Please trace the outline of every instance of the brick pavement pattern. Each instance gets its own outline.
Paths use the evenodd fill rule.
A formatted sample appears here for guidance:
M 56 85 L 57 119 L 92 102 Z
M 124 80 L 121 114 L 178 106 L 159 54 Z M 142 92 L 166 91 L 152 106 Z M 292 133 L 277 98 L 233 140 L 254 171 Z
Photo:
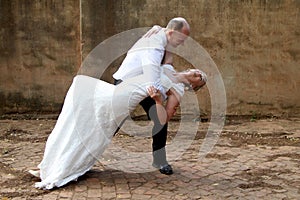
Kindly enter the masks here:
M 108 166 L 118 165 L 118 158 L 127 163 L 126 169 L 139 169 L 138 165 L 141 159 L 137 157 L 128 158 L 119 156 L 117 147 L 121 147 L 129 152 L 151 152 L 151 137 L 129 136 L 121 133 L 114 138 L 109 148 L 111 153 L 106 155 L 94 168 L 76 181 L 72 182 L 61 188 L 48 191 L 36 189 L 32 186 L 38 179 L 29 175 L 26 171 L 37 166 L 42 158 L 45 142 L 55 123 L 55 120 L 42 119 L 38 120 L 0 120 L 0 169 L 0 182 L 1 186 L 0 193 L 0 200 L 10 199 L 15 200 L 23 199 L 46 200 L 69 199 L 74 200 L 115 199 L 257 199 L 299 199 L 300 195 L 300 118 L 289 119 L 235 120 L 227 121 L 218 142 L 210 153 L 203 159 L 199 159 L 199 149 L 204 139 L 209 122 L 200 124 L 196 135 L 191 144 L 181 156 L 171 162 L 175 173 L 170 176 L 162 175 L 155 169 L 141 173 L 135 173 L 124 170 L 118 170 Z M 168 144 L 172 144 L 172 140 L 180 123 L 175 121 L 170 123 L 170 133 L 168 137 Z M 192 126 L 199 125 L 194 122 L 183 122 Z M 147 161 L 141 164 L 151 166 L 151 162 Z M 168 157 L 172 157 L 172 152 L 167 151 Z M 149 123 L 140 121 L 141 125 Z

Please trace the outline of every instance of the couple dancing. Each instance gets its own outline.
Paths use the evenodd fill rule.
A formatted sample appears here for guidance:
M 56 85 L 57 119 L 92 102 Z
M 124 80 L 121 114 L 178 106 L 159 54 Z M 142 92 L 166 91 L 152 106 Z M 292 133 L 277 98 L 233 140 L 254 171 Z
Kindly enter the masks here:
M 174 114 L 186 87 L 195 91 L 206 84 L 206 74 L 196 68 L 180 72 L 176 72 L 172 66 L 172 54 L 165 50 L 168 46 L 175 47 L 181 45 L 188 36 L 190 31 L 189 25 L 184 18 L 173 18 L 165 28 L 154 27 L 139 40 L 135 44 L 128 52 L 120 68 L 113 76 L 115 80 L 114 85 L 98 79 L 83 75 L 77 75 L 67 93 L 62 110 L 54 128 L 47 140 L 43 158 L 36 171 L 30 170 L 31 174 L 40 178 L 41 182 L 36 182 L 35 187 L 43 189 L 51 189 L 55 187 L 60 187 L 76 179 L 90 170 L 102 154 L 114 135 L 125 120 L 138 104 L 142 106 L 154 123 L 152 132 L 153 166 L 159 169 L 161 173 L 169 175 L 173 173 L 172 168 L 167 161 L 165 148 L 167 136 L 167 123 Z

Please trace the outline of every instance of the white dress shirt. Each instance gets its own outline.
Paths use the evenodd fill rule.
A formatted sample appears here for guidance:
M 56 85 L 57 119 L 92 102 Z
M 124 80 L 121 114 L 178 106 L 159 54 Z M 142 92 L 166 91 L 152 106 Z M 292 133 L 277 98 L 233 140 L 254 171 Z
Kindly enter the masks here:
M 161 70 L 161 64 L 164 54 L 167 43 L 167 38 L 164 29 L 162 29 L 156 34 L 154 34 L 149 37 L 143 37 L 137 41 L 134 45 L 128 52 L 125 58 L 117 72 L 113 74 L 113 78 L 117 80 L 125 80 L 129 78 L 135 77 L 139 75 L 144 75 L 144 81 L 153 84 L 160 90 L 162 94 L 166 94 L 164 90 L 161 86 L 160 80 L 162 68 Z

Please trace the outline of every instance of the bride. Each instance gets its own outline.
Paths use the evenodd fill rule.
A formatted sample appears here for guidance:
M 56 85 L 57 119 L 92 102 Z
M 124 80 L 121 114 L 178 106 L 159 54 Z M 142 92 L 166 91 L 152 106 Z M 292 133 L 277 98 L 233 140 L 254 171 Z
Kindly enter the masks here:
M 170 119 L 175 112 L 186 87 L 196 90 L 206 84 L 206 74 L 197 69 L 193 69 L 180 72 L 176 72 L 171 65 L 163 65 L 160 82 L 167 93 L 162 95 L 156 88 L 156 83 L 145 83 L 142 75 L 125 81 L 116 86 L 107 82 L 84 75 L 78 75 L 74 77 L 73 82 L 66 95 L 63 107 L 55 126 L 48 138 L 46 144 L 43 158 L 41 162 L 38 166 L 39 170 L 30 170 L 28 172 L 42 180 L 34 184 L 36 188 L 45 189 L 51 189 L 55 187 L 60 187 L 84 174 L 91 169 L 95 162 L 99 159 L 109 143 L 110 143 L 115 132 L 125 118 L 133 111 L 140 101 L 150 95 L 156 102 L 157 111 L 160 122 L 163 124 Z M 163 110 L 162 103 L 166 94 L 168 102 Z

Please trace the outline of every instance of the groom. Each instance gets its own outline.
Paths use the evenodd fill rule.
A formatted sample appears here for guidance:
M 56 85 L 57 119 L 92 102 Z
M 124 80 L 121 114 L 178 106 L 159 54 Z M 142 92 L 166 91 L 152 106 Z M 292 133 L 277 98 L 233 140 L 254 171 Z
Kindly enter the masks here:
M 158 84 L 156 86 L 160 91 L 162 95 L 166 93 L 160 83 L 161 64 L 166 64 L 164 63 L 172 64 L 172 55 L 166 50 L 169 46 L 175 48 L 184 43 L 190 32 L 190 26 L 184 18 L 178 17 L 170 20 L 166 28 L 161 29 L 155 34 L 154 34 L 140 38 L 128 52 L 125 58 L 117 72 L 112 75 L 115 80 L 115 85 L 127 79 L 143 74 L 147 75 L 147 79 Z M 153 155 L 153 166 L 159 169 L 160 173 L 168 175 L 173 174 L 172 166 L 168 164 L 166 157 L 166 151 L 165 149 L 167 137 L 167 130 L 168 124 L 160 124 L 157 114 L 153 110 L 155 102 L 151 97 L 147 97 L 139 103 L 154 123 L 152 134 L 153 141 L 152 145 Z M 149 112 L 151 107 L 151 113 Z

